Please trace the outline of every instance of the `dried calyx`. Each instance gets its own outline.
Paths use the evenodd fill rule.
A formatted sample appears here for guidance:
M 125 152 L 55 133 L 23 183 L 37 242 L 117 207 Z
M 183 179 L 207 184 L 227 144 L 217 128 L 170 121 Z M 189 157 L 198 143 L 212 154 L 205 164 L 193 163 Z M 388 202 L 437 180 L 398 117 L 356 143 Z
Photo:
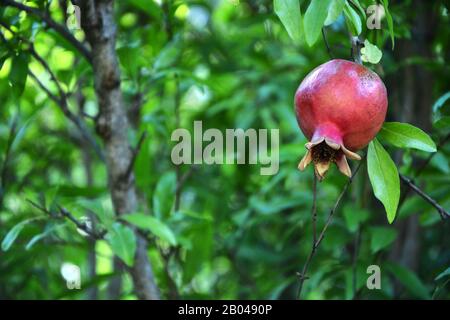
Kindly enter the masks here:
M 351 178 L 351 170 L 347 161 L 347 157 L 354 160 L 361 160 L 361 157 L 357 154 L 347 149 L 344 145 L 327 138 L 322 137 L 318 139 L 307 143 L 305 146 L 308 151 L 300 162 L 298 168 L 303 171 L 309 163 L 313 162 L 316 175 L 320 182 L 325 176 L 329 168 L 331 163 L 335 163 L 340 171 L 347 176 Z

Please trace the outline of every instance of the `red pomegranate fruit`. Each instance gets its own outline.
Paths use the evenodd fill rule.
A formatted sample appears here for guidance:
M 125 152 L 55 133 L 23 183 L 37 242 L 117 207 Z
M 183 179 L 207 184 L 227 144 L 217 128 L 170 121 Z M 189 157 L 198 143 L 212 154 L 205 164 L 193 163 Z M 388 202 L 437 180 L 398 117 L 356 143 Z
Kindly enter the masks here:
M 297 90 L 295 96 L 295 106 L 297 121 L 302 131 L 309 141 L 306 145 L 307 152 L 299 164 L 298 168 L 303 171 L 309 163 L 313 162 L 316 176 L 322 181 L 331 163 L 334 162 L 342 173 L 351 178 L 351 171 L 346 158 L 361 160 L 360 156 L 356 152 L 366 146 L 376 135 L 384 122 L 387 110 L 387 91 L 382 81 L 376 73 L 361 65 L 350 61 L 335 59 L 321 65 L 308 74 Z

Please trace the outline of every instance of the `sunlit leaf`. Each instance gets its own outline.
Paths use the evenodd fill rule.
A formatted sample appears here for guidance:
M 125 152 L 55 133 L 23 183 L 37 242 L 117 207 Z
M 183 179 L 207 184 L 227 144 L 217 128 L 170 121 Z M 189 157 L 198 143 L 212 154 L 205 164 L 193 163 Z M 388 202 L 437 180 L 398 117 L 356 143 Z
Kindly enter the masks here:
M 367 160 L 369 177 L 375 195 L 384 205 L 389 223 L 393 222 L 395 218 L 400 195 L 400 181 L 396 165 L 383 147 L 376 138 L 369 144 Z
M 330 5 L 329 8 L 326 20 L 325 19 L 324 25 L 327 26 L 335 22 L 342 13 L 345 5 L 345 0 L 332 0 Z
M 29 55 L 23 52 L 22 52 L 12 58 L 12 64 L 9 75 L 9 80 L 12 86 L 12 90 L 14 94 L 17 98 L 21 96 L 24 90 L 27 77 L 28 73 L 28 67 Z
M 296 44 L 300 43 L 303 37 L 303 31 L 302 16 L 301 16 L 299 0 L 274 0 L 274 10 L 277 15 L 291 38 Z
M 175 236 L 171 229 L 162 221 L 152 216 L 140 213 L 136 213 L 132 214 L 123 215 L 122 219 L 144 230 L 147 230 L 157 237 L 158 237 L 172 245 L 176 245 L 177 241 Z
M 131 267 L 133 266 L 135 253 L 136 249 L 136 237 L 133 231 L 128 227 L 120 223 L 115 223 L 106 235 L 106 239 L 111 247 L 112 251 L 126 264 Z
M 420 129 L 410 124 L 397 122 L 385 122 L 379 134 L 382 139 L 397 147 L 404 148 L 412 148 L 428 152 L 436 152 L 436 146 L 432 139 L 424 132 Z
M 381 0 L 381 1 L 383 4 L 385 11 L 387 21 L 390 35 L 391 37 L 392 49 L 394 49 L 395 42 L 394 27 L 393 19 L 391 13 L 390 15 L 389 6 L 389 0 Z
M 355 9 L 353 9 L 346 1 L 344 9 L 344 14 L 346 18 L 347 24 L 349 28 L 352 35 L 357 36 L 362 33 L 362 24 L 360 16 L 358 14 Z
M 372 44 L 366 39 L 364 42 L 364 46 L 361 50 L 361 57 L 362 61 L 371 63 L 372 64 L 376 64 L 381 60 L 382 56 L 382 52 L 377 46 Z
M 321 33 L 321 30 L 324 25 L 326 19 L 328 14 L 328 9 L 332 0 L 312 0 L 306 11 L 303 23 L 304 25 L 305 37 L 308 44 L 310 46 L 314 45 L 318 38 Z
M 21 231 L 22 231 L 26 224 L 27 224 L 32 220 L 25 220 L 15 225 L 6 235 L 3 240 L 1 244 L 1 247 L 3 251 L 8 251 L 19 235 Z

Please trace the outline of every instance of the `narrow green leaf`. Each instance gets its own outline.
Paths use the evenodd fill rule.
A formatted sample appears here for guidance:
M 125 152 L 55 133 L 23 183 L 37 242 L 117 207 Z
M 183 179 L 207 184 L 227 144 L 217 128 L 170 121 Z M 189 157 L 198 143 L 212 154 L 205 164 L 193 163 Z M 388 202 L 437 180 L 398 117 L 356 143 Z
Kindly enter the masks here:
M 394 31 L 394 27 L 392 15 L 391 15 L 388 6 L 389 8 L 389 1 L 387 0 L 381 0 L 383 4 L 383 6 L 385 10 L 386 17 L 391 38 L 392 48 L 393 50 L 394 48 L 395 42 Z
M 450 91 L 440 97 L 434 104 L 432 108 L 433 112 L 433 122 L 436 123 L 443 118 L 443 115 L 441 109 L 450 98 Z
M 366 13 L 362 6 L 361 5 L 359 1 L 360 0 L 348 0 L 349 5 L 351 5 L 356 8 L 356 9 L 363 18 L 363 20 L 366 20 Z
M 304 28 L 306 40 L 309 46 L 312 46 L 316 42 L 318 38 L 321 33 L 321 29 L 323 26 L 328 14 L 328 9 L 332 0 L 312 0 L 306 11 L 304 21 Z
M 332 0 L 328 12 L 324 25 L 327 26 L 335 22 L 342 13 L 345 5 L 345 0 Z
M 171 211 L 175 191 L 176 179 L 175 172 L 171 171 L 162 175 L 157 184 L 156 189 L 153 195 L 153 208 L 155 216 L 159 218 L 168 217 Z
M 367 160 L 369 177 L 375 195 L 384 205 L 389 223 L 393 222 L 396 215 L 400 194 L 400 182 L 397 167 L 389 155 L 376 138 L 369 144 Z
M 28 66 L 29 56 L 22 52 L 17 55 L 13 57 L 10 72 L 8 77 L 11 84 L 14 95 L 17 98 L 21 96 L 24 90 L 27 77 L 28 73 Z
M 361 57 L 362 61 L 371 63 L 372 64 L 376 64 L 381 60 L 382 56 L 382 52 L 377 46 L 372 44 L 366 39 L 364 42 L 364 46 L 361 50 Z
M 432 139 L 422 130 L 410 124 L 397 122 L 385 122 L 380 133 L 380 137 L 387 142 L 397 147 L 402 148 L 412 148 L 428 152 L 436 152 L 436 146 Z
M 394 277 L 396 277 L 403 285 L 414 297 L 422 299 L 431 299 L 430 293 L 427 288 L 418 277 L 417 275 L 408 269 L 400 265 L 396 264 L 388 264 L 387 267 L 388 271 L 390 271 Z
M 112 250 L 125 264 L 129 266 L 133 266 L 136 249 L 136 237 L 134 233 L 130 228 L 119 223 L 114 223 L 111 229 L 106 236 L 106 239 L 110 246 Z
M 32 237 L 32 238 L 27 244 L 25 247 L 26 250 L 30 250 L 36 243 L 48 236 L 58 228 L 62 226 L 63 225 L 53 225 L 43 232 Z
M 299 0 L 274 0 L 274 10 L 291 38 L 296 44 L 300 43 L 303 36 L 303 31 L 302 18 L 300 8 Z
M 346 18 L 347 25 L 352 35 L 357 36 L 362 33 L 362 24 L 361 19 L 357 12 L 346 2 L 345 5 L 344 10 L 344 14 Z
M 6 235 L 2 242 L 1 247 L 3 251 L 8 251 L 18 236 L 25 226 L 27 224 L 32 220 L 25 220 L 15 225 Z
M 450 276 L 450 267 L 448 268 L 437 276 L 435 279 L 435 281 L 440 281 L 438 280 L 442 279 L 447 276 Z
M 132 214 L 124 215 L 122 219 L 144 230 L 148 230 L 157 237 L 158 237 L 172 245 L 176 245 L 177 243 L 176 238 L 174 234 L 170 228 L 163 222 L 155 217 L 140 213 L 136 213 Z
M 0 70 L 2 69 L 3 65 L 9 56 L 9 53 L 7 53 L 3 55 L 0 58 Z
M 370 245 L 371 251 L 373 253 L 379 252 L 378 251 L 387 247 L 395 240 L 397 236 L 397 232 L 395 229 L 386 227 L 374 227 L 370 229 L 371 241 Z

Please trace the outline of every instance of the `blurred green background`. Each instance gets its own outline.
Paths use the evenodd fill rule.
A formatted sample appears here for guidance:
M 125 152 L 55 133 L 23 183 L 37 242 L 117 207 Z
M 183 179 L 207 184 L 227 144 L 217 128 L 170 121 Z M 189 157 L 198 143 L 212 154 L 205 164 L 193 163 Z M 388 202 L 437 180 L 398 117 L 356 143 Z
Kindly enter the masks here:
M 298 172 L 297 165 L 305 151 L 305 139 L 297 125 L 293 108 L 294 93 L 302 79 L 314 68 L 331 57 L 321 37 L 311 48 L 303 41 L 293 42 L 275 13 L 272 1 L 207 0 L 191 1 L 126 0 L 115 2 L 115 15 L 118 29 L 116 51 L 120 62 L 121 84 L 130 124 L 128 139 L 136 147 L 142 132 L 148 132 L 134 165 L 140 213 L 153 216 L 148 253 L 162 299 L 295 299 L 299 275 L 311 248 L 311 215 L 313 171 Z M 72 222 L 57 213 L 61 205 L 80 221 L 88 217 L 99 230 L 115 220 L 108 187 L 106 167 L 80 133 L 30 75 L 30 71 L 54 93 L 57 89 L 40 63 L 29 53 L 29 41 L 54 72 L 69 100 L 69 107 L 94 135 L 94 118 L 98 111 L 92 68 L 71 44 L 40 20 L 14 8 L 4 6 L 0 0 L 0 98 L 0 165 L 1 173 L 0 216 L 0 299 L 136 299 L 133 282 L 123 263 L 114 256 L 110 241 L 92 239 L 78 230 Z M 448 222 L 441 221 L 435 209 L 412 192 L 408 194 L 393 225 L 388 224 L 383 206 L 374 197 L 364 164 L 341 203 L 310 267 L 302 296 L 308 299 L 449 299 L 450 231 Z M 388 120 L 412 123 L 430 134 L 439 146 L 438 152 L 414 181 L 446 208 L 450 208 L 450 143 L 444 144 L 450 128 L 449 121 L 433 122 L 438 117 L 450 113 L 448 97 L 450 48 L 449 1 L 391 0 L 388 6 L 394 22 L 395 44 L 393 49 L 385 18 L 381 30 L 367 30 L 363 19 L 363 36 L 383 50 L 383 56 L 379 64 L 367 65 L 379 74 L 385 82 L 389 97 Z M 202 120 L 204 128 L 280 129 L 280 170 L 275 176 L 261 176 L 259 165 L 173 165 L 170 158 L 172 131 L 179 127 L 192 129 L 194 120 Z M 333 166 L 324 182 L 318 185 L 318 222 L 321 227 L 346 181 Z M 73 17 L 74 8 L 70 1 L 23 1 L 50 14 L 54 20 L 64 25 L 82 42 L 85 37 Z M 324 28 L 332 57 L 350 59 L 351 46 L 345 20 L 342 14 L 334 23 Z M 401 172 L 413 178 L 429 154 L 418 151 L 402 151 L 388 148 Z M 81 290 L 68 290 L 62 271 L 65 262 L 81 267 Z M 374 264 L 381 266 L 382 282 L 380 291 L 366 289 L 367 267 Z M 358 1 L 364 9 L 375 1 Z M 303 14 L 310 1 L 300 1 Z M 131 240 L 124 239 L 125 248 L 132 248 Z M 38 210 L 31 202 L 47 210 Z

